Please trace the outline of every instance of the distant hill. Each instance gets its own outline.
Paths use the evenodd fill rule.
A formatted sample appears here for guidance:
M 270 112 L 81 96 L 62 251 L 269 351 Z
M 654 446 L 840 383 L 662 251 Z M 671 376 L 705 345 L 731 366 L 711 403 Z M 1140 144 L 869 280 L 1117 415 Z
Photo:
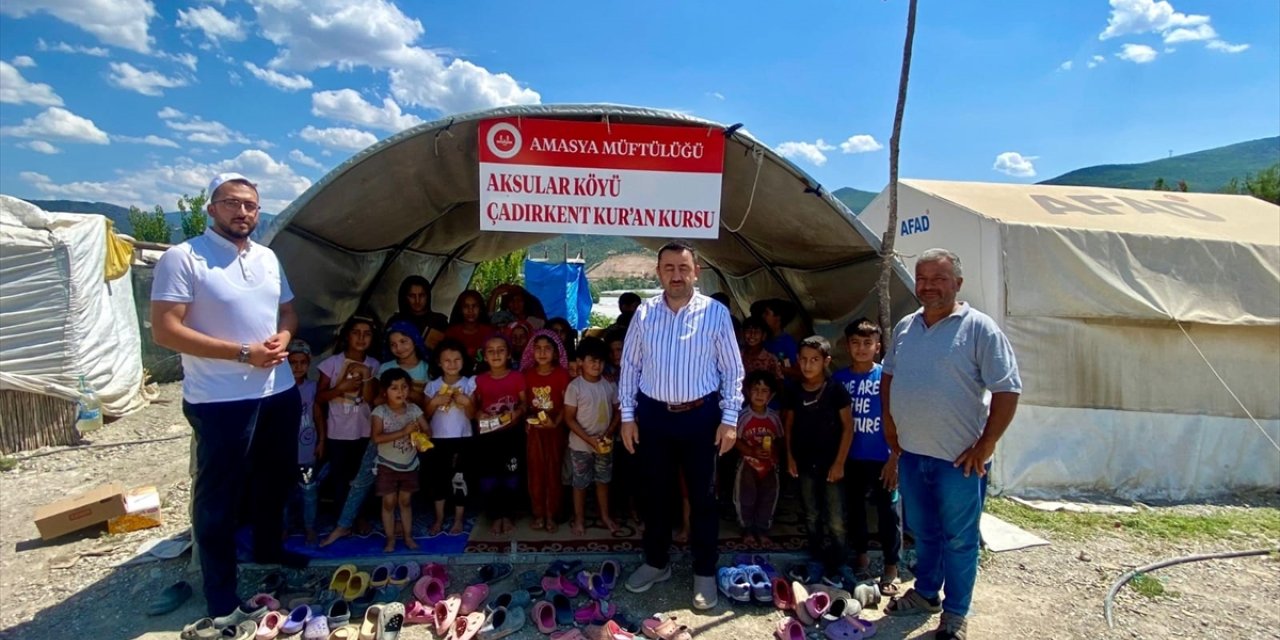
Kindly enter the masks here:
M 1218 192 L 1234 178 L 1243 179 L 1246 174 L 1256 174 L 1261 170 L 1280 162 L 1280 137 L 1270 137 L 1137 164 L 1100 165 L 1078 169 L 1040 183 L 1041 184 L 1150 189 L 1157 178 L 1163 178 L 1171 187 L 1175 187 L 1179 180 L 1185 180 L 1190 190 L 1197 192 Z
M 642 254 L 653 255 L 652 251 L 640 245 L 629 237 L 569 234 L 555 237 L 528 247 L 528 256 L 540 258 L 545 256 L 553 262 L 559 262 L 564 259 L 566 243 L 568 250 L 568 256 L 572 258 L 582 252 L 588 271 L 611 256 L 627 254 Z
M 860 214 L 865 207 L 878 195 L 878 193 L 846 187 L 842 187 L 832 192 L 832 195 L 846 205 L 855 215 Z
M 112 220 L 117 231 L 126 234 L 133 234 L 132 226 L 128 218 L 128 207 L 102 202 L 91 202 L 68 200 L 27 200 L 45 211 L 56 212 L 96 214 L 104 215 Z M 165 217 L 171 231 L 171 242 L 182 242 L 181 212 L 166 212 Z M 258 226 L 253 235 L 255 239 L 259 238 L 274 225 L 276 214 L 260 213 Z

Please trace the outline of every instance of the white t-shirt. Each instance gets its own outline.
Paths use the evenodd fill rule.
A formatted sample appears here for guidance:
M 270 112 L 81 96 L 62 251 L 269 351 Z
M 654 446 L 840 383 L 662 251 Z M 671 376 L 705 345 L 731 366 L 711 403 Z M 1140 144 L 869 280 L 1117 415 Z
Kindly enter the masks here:
M 261 343 L 278 332 L 279 306 L 291 301 L 294 296 L 277 258 L 269 248 L 251 241 L 243 251 L 208 227 L 203 235 L 192 238 L 166 251 L 155 268 L 151 300 L 187 304 L 185 325 L 205 335 L 239 344 Z M 186 401 L 195 404 L 264 398 L 287 390 L 295 385 L 288 363 L 284 362 L 273 369 L 263 369 L 232 360 L 199 357 L 184 353 L 181 357 L 184 371 L 183 394 Z
M 605 433 L 611 421 L 618 402 L 616 385 L 602 378 L 594 383 L 580 377 L 571 381 L 565 392 L 565 405 L 577 407 L 576 418 L 586 432 L 593 436 L 599 436 Z M 573 432 L 569 440 L 569 448 L 574 451 L 593 452 L 592 447 Z
M 432 437 L 441 439 L 467 437 L 471 436 L 471 421 L 462 409 L 455 407 L 445 407 L 438 410 L 430 419 Z M 461 388 L 463 394 L 470 396 L 474 394 L 476 386 L 474 377 L 464 377 L 452 386 Z M 444 384 L 443 378 L 434 379 L 426 386 L 424 394 L 428 401 L 436 395 Z
M 363 399 L 362 393 L 364 386 L 356 391 L 343 394 L 328 401 L 327 430 L 327 438 L 335 440 L 354 440 L 370 437 L 371 427 L 371 407 Z M 331 388 L 338 386 L 342 381 L 341 377 L 350 361 L 341 352 L 323 360 L 318 367 L 319 371 L 329 378 Z M 375 358 L 366 356 L 363 362 L 372 374 L 379 366 Z

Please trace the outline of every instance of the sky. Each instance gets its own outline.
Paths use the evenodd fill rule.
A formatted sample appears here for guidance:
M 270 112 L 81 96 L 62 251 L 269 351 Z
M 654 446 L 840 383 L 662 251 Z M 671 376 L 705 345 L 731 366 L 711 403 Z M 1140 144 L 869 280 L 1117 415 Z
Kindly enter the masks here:
M 239 171 L 259 182 L 266 211 L 279 211 L 338 164 L 377 140 L 450 114 L 511 104 L 618 103 L 674 110 L 745 128 L 831 190 L 848 186 L 879 192 L 888 180 L 888 151 L 905 35 L 906 0 L 682 2 L 418 2 L 379 0 L 0 0 L 0 193 L 30 198 L 91 200 L 175 210 L 178 196 L 198 193 L 218 171 Z M 901 177 L 1030 183 L 1093 164 L 1139 162 L 1280 134 L 1280 4 L 1272 0 L 1044 0 L 920 1 L 901 155 Z

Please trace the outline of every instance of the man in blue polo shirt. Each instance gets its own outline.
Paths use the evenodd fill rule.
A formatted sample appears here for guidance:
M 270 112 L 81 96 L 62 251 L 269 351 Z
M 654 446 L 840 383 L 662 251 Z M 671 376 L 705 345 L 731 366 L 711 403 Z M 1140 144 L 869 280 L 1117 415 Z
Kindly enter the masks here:
M 208 213 L 213 223 L 202 234 L 167 250 L 157 265 L 152 292 L 151 321 L 154 342 L 183 354 L 183 411 L 193 429 L 196 443 L 196 467 L 192 495 L 193 534 L 199 549 L 208 614 L 217 623 L 235 625 L 234 612 L 238 609 L 235 534 L 241 500 L 247 487 L 253 486 L 254 495 L 247 518 L 253 526 L 254 560 L 265 563 L 306 564 L 302 558 L 283 551 L 281 515 L 294 477 L 301 400 L 287 361 L 287 348 L 297 324 L 291 288 L 273 251 L 249 239 L 258 222 L 259 200 L 257 186 L 236 172 L 216 175 L 209 186 Z
M 1012 421 L 1022 387 L 1014 354 L 1008 339 L 990 317 L 955 299 L 963 282 L 960 257 L 944 249 L 929 249 L 919 256 L 915 269 L 915 290 L 922 307 L 897 323 L 883 363 L 881 390 L 885 437 L 892 450 L 900 454 L 899 482 L 907 523 L 915 535 L 917 558 L 915 586 L 886 607 L 888 615 L 943 614 L 935 636 L 940 640 L 966 640 L 966 622 L 977 571 L 980 538 L 979 521 L 982 509 L 982 479 L 997 442 Z

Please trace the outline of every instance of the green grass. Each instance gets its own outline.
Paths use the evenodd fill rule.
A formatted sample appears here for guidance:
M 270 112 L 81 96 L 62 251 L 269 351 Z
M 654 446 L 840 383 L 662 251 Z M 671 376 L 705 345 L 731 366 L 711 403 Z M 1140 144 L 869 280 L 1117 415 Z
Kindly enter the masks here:
M 16 459 L 5 456 L 0 456 L 0 472 L 7 472 L 13 470 L 18 466 L 18 462 Z
M 1162 582 L 1157 578 L 1149 574 L 1138 573 L 1129 581 L 1128 586 L 1134 590 L 1138 594 L 1150 599 L 1156 599 L 1162 597 L 1176 598 L 1180 595 L 1178 592 L 1166 589 Z
M 1078 539 L 1118 533 L 1146 538 L 1166 540 L 1209 539 L 1237 537 L 1260 538 L 1272 541 L 1280 539 L 1280 508 L 1222 509 L 1208 515 L 1182 514 L 1167 510 L 1144 510 L 1134 514 L 1105 514 L 1037 511 L 1003 498 L 994 498 L 987 501 L 986 509 L 989 513 L 1020 527 L 1066 538 Z

